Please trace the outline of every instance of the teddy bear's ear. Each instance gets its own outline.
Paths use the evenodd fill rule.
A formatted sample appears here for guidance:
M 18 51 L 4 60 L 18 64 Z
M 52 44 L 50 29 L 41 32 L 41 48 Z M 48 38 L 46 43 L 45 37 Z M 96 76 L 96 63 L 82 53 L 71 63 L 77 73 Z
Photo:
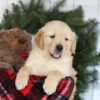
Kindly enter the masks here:
M 35 36 L 35 42 L 38 47 L 42 49 L 43 49 L 43 36 L 44 32 L 42 31 L 38 31 Z
M 0 33 L 0 40 L 4 41 L 8 40 L 9 32 L 6 30 L 1 30 Z

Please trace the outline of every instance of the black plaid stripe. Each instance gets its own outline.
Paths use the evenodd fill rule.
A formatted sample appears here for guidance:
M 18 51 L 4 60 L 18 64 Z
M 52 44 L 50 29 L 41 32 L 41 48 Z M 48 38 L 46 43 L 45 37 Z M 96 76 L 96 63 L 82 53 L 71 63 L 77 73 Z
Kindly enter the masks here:
M 36 84 L 34 85 L 30 91 L 30 93 L 26 96 L 27 100 L 41 100 L 41 99 L 45 94 L 42 87 L 43 87 L 44 79 L 45 78 L 40 78 L 42 79 L 38 80 Z
M 14 77 L 12 81 L 10 78 L 13 77 L 14 74 L 11 74 L 11 76 L 9 76 L 6 70 L 1 70 L 0 68 L 0 74 L 1 72 L 3 77 L 1 78 L 0 79 L 0 85 L 1 83 L 0 92 L 0 96 L 6 100 L 24 100 L 25 97 L 21 94 L 21 92 L 16 89 L 14 79 L 15 79 Z
M 0 85 L 0 98 L 1 100 L 4 99 L 9 100 L 8 96 L 7 98 L 8 93 L 2 85 L 1 83 Z

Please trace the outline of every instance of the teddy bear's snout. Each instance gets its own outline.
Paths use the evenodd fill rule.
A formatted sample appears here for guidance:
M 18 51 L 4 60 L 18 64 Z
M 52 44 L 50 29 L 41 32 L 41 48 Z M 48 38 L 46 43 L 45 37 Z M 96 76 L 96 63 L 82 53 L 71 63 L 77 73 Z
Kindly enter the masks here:
M 26 40 L 27 39 L 22 38 L 18 39 L 18 41 L 20 44 L 24 44 L 28 41 Z

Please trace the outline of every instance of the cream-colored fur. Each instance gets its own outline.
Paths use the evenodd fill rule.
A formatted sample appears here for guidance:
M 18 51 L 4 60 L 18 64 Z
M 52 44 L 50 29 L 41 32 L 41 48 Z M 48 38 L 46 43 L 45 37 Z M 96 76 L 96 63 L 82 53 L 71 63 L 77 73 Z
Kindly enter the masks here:
M 43 87 L 44 91 L 49 95 L 55 92 L 58 84 L 61 79 L 67 76 L 75 77 L 76 73 L 76 72 L 72 66 L 73 66 L 73 58 L 72 54 L 74 54 L 75 53 L 76 45 L 77 36 L 76 35 L 69 27 L 68 25 L 61 21 L 52 21 L 50 22 L 49 22 L 43 27 L 39 30 L 35 37 L 36 45 L 36 46 L 31 52 L 25 64 L 20 70 L 17 75 L 16 81 L 15 83 L 18 90 L 22 89 L 27 85 L 29 77 L 29 75 L 33 74 L 41 76 L 47 76 L 47 78 L 45 80 Z M 56 45 L 57 45 L 60 44 L 63 46 L 63 53 L 62 51 L 61 56 L 59 59 L 55 59 L 49 54 L 54 54 Z

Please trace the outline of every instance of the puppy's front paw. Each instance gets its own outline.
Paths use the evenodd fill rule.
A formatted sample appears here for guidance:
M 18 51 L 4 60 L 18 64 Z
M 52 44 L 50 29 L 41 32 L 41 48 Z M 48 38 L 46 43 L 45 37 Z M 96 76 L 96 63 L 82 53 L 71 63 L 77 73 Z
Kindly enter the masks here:
M 43 86 L 44 92 L 48 95 L 49 95 L 53 94 L 56 90 L 58 83 L 53 80 L 47 81 L 49 80 L 45 80 L 45 82 Z
M 23 74 L 19 73 L 21 74 L 18 74 L 16 78 L 15 85 L 17 89 L 17 90 L 21 90 L 22 89 L 26 87 L 24 86 L 27 86 L 29 78 L 29 76 L 28 75 L 24 73 Z

